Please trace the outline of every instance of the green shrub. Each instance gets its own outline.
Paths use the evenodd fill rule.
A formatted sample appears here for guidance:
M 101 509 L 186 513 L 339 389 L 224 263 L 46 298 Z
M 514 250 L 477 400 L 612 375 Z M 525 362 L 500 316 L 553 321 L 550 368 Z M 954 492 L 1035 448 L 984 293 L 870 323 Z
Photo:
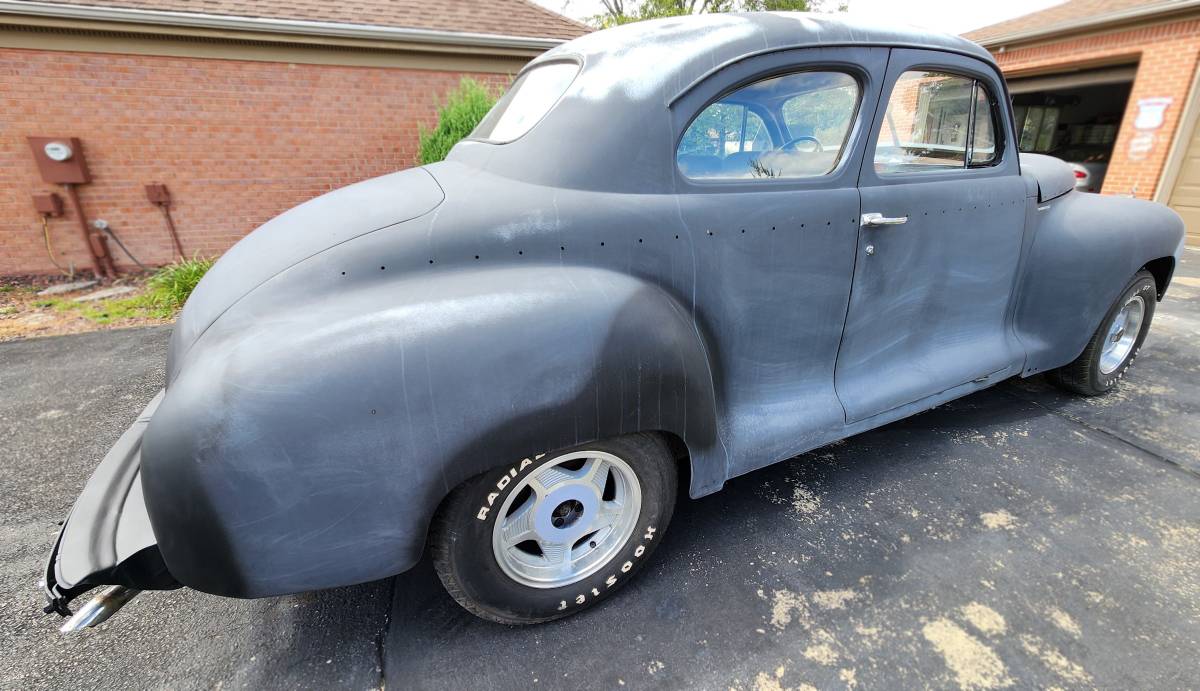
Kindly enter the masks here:
M 423 165 L 443 160 L 456 143 L 471 133 L 500 96 L 498 92 L 470 78 L 463 78 L 457 88 L 448 95 L 445 104 L 439 109 L 437 126 L 431 130 L 426 130 L 423 126 L 419 128 L 419 141 L 418 164 Z
M 163 317 L 168 316 L 182 306 L 200 280 L 214 263 L 211 259 L 194 258 L 184 260 L 162 267 L 147 280 L 147 292 L 135 299 L 143 306 Z

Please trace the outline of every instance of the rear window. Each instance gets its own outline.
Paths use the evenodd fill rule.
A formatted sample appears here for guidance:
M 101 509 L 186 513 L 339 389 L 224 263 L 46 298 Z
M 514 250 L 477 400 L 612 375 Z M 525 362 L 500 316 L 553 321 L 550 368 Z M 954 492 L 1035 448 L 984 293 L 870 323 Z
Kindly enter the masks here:
M 496 103 L 472 133 L 470 138 L 497 143 L 510 142 L 524 135 L 545 116 L 564 93 L 579 71 L 579 65 L 573 62 L 555 62 L 535 67 L 523 73 L 501 99 Z

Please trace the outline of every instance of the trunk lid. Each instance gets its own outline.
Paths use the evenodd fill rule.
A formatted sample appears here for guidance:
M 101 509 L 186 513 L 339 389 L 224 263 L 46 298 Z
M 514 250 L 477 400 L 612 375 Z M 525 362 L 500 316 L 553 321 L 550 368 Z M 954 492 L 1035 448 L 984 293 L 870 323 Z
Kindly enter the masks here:
M 176 321 L 168 356 L 168 380 L 173 379 L 183 354 L 219 316 L 244 296 L 274 276 L 302 261 L 336 245 L 367 233 L 421 216 L 437 207 L 445 199 L 442 190 L 431 174 L 422 168 L 415 168 L 363 181 L 322 195 L 293 208 L 269 221 L 239 241 L 218 260 L 196 287 Z

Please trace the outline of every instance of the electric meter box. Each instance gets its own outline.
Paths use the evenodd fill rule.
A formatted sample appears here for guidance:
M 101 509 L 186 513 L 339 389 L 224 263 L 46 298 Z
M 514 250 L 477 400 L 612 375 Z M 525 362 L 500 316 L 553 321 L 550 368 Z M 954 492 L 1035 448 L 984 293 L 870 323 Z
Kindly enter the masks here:
M 72 137 L 31 137 L 27 138 L 38 166 L 39 172 L 44 182 L 54 184 L 82 184 L 90 182 L 90 174 L 84 157 L 80 140 Z

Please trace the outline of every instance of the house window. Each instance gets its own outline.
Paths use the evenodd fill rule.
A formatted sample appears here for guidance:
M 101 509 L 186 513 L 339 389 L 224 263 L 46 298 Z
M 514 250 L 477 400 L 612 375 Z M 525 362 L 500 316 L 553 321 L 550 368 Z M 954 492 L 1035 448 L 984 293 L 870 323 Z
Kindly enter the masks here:
M 1014 109 L 1020 133 L 1018 147 L 1020 151 L 1045 153 L 1051 151 L 1054 147 L 1054 137 L 1061 114 L 1061 108 L 1053 106 L 1021 106 Z

